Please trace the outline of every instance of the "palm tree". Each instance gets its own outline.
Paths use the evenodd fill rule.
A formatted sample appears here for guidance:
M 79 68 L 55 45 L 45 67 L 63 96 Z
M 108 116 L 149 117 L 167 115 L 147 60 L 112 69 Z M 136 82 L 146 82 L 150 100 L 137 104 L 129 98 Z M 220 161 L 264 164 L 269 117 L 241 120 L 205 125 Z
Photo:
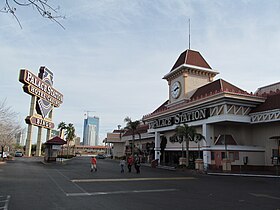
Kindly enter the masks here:
M 67 157 L 68 159 L 69 149 L 69 145 L 71 141 L 73 141 L 76 136 L 75 131 L 74 125 L 71 123 L 69 123 L 66 127 L 66 131 L 65 136 L 66 134 L 67 148 Z
M 195 137 L 194 141 L 198 144 L 198 159 L 201 159 L 200 154 L 200 143 L 202 140 L 206 141 L 205 137 L 201 134 L 197 133 L 196 132 L 194 139 Z
M 66 129 L 67 126 L 65 122 L 61 121 L 63 122 L 61 122 L 58 124 L 58 128 L 60 131 L 59 135 L 61 139 L 62 137 L 63 139 L 62 133 L 64 129 Z
M 137 134 L 137 130 L 140 124 L 140 121 L 139 120 L 133 121 L 132 121 L 130 117 L 126 117 L 124 120 L 125 123 L 126 121 L 126 127 L 124 128 L 132 131 L 132 144 L 131 146 L 132 156 L 134 156 L 134 148 L 135 134 Z M 141 139 L 141 136 L 139 132 L 138 134 Z
M 191 127 L 186 124 L 184 124 L 176 127 L 175 132 L 176 130 L 176 136 L 178 136 L 182 141 L 182 145 L 184 140 L 186 143 L 186 167 L 190 166 L 189 165 L 189 141 L 193 141 L 197 138 L 202 138 L 201 136 L 203 135 L 196 133 L 196 129 L 195 131 L 194 127 Z

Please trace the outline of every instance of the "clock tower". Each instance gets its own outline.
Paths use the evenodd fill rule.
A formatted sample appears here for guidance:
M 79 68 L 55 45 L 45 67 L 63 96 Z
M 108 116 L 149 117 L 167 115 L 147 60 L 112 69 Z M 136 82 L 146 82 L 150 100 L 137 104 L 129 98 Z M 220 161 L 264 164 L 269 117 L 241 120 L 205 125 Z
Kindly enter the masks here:
M 171 107 L 173 103 L 176 104 L 189 99 L 195 91 L 198 88 L 208 83 L 213 81 L 214 77 L 219 73 L 212 69 L 199 52 L 192 50 L 188 49 L 181 54 L 175 63 L 170 72 L 162 78 L 167 80 L 169 87 L 169 103 Z

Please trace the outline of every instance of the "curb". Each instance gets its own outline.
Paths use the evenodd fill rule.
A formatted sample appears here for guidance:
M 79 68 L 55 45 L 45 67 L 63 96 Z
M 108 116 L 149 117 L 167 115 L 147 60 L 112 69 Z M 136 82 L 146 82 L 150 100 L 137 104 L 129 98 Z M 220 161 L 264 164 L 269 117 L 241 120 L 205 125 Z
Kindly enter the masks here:
M 241 174 L 225 173 L 207 173 L 207 175 L 223 176 L 232 176 L 247 177 L 256 177 L 271 178 L 280 178 L 280 176 L 274 175 L 268 175 L 252 174 Z

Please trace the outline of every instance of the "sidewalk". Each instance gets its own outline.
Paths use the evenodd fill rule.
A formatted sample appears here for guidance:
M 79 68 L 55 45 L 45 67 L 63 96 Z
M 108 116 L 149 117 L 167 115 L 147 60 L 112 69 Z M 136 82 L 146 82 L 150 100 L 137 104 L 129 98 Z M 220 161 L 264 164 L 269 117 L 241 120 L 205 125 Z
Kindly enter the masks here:
M 176 168 L 173 166 L 169 166 L 159 165 L 154 168 L 164 169 L 167 170 L 176 171 Z M 150 163 L 141 163 L 142 166 L 151 167 L 152 167 Z
M 278 176 L 277 174 L 270 171 L 244 171 L 240 173 L 234 171 L 232 172 L 211 171 L 204 172 L 200 172 L 194 169 L 184 169 L 184 171 L 188 171 L 193 173 L 195 171 L 199 174 L 211 175 L 218 176 L 230 176 L 249 177 L 255 177 L 274 178 L 280 178 L 280 171 Z M 155 168 L 161 169 L 175 171 L 182 171 L 182 169 L 179 169 L 173 166 L 169 166 L 159 165 Z M 142 165 L 147 167 L 151 167 L 151 164 L 143 163 Z
M 72 159 L 57 158 L 56 157 L 56 161 L 46 162 L 44 159 L 40 160 L 40 162 L 46 165 L 50 165 L 53 164 L 51 165 L 56 164 L 63 164 L 67 161 Z
M 256 172 L 246 173 L 241 173 L 225 172 L 207 172 L 208 175 L 223 176 L 231 176 L 248 177 L 256 177 L 273 178 L 280 178 L 280 175 L 265 174 L 257 172 L 256 174 Z

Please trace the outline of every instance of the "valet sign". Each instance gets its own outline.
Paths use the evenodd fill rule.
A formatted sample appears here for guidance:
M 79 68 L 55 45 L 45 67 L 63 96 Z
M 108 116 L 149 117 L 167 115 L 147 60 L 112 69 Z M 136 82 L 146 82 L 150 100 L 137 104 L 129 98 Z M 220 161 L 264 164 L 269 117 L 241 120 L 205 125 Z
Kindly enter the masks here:
M 192 111 L 183 112 L 177 113 L 173 115 L 166 117 L 157 119 L 151 122 L 149 122 L 149 129 L 152 129 L 164 127 L 171 126 L 175 124 L 180 125 L 178 124 L 187 123 L 193 121 L 195 121 L 205 119 L 209 117 L 209 109 L 203 108 L 205 109 L 200 109 Z
M 39 74 L 37 76 L 28 70 L 24 69 L 20 70 L 19 81 L 24 84 L 23 89 L 27 94 L 34 96 L 36 100 L 30 103 L 35 103 L 35 108 L 34 112 L 32 111 L 31 115 L 27 116 L 25 120 L 27 124 L 31 124 L 36 126 L 45 128 L 50 129 L 54 128 L 54 123 L 50 121 L 52 120 L 51 117 L 48 117 L 49 113 L 53 110 L 53 107 L 59 107 L 63 102 L 63 95 L 51 86 L 53 86 L 53 74 L 50 70 L 45 67 L 40 67 Z

